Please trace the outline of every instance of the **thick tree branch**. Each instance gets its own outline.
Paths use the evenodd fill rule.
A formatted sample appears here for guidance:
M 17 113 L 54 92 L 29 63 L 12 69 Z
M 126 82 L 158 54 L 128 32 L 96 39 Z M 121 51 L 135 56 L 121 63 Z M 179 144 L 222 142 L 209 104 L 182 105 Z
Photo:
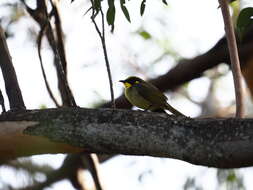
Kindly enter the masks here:
M 9 99 L 10 107 L 11 110 L 24 110 L 25 108 L 25 106 L 19 85 L 17 79 L 15 70 L 12 63 L 11 58 L 7 45 L 4 33 L 4 31 L 0 24 L 0 65 L 5 83 L 5 87 L 8 98 Z
M 212 167 L 227 168 L 245 167 L 253 165 L 253 119 L 194 119 L 171 116 L 166 114 L 150 113 L 139 111 L 98 109 L 64 108 L 66 109 L 58 109 L 36 110 L 18 114 L 9 113 L 0 116 L 0 145 L 1 143 L 0 151 L 1 159 L 7 159 L 10 157 L 49 153 L 70 152 L 79 152 L 84 151 L 88 153 L 94 152 L 98 153 L 115 154 L 142 155 L 180 159 L 194 164 Z

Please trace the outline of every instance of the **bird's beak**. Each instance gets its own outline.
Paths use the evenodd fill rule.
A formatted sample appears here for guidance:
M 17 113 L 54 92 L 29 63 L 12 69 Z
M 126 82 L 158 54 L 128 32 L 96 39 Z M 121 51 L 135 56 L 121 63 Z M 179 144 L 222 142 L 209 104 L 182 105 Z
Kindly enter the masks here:
M 130 83 L 126 82 L 126 80 L 121 80 L 118 82 L 122 82 L 124 85 L 124 86 L 126 89 L 132 86 Z

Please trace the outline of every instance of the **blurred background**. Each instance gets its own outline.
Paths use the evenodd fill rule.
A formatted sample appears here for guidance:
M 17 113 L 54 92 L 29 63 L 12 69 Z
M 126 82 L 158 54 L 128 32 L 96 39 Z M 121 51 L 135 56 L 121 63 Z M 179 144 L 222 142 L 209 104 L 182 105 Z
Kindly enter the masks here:
M 126 6 L 132 19 L 130 24 L 120 9 L 120 3 L 115 0 L 116 12 L 114 33 L 110 33 L 110 27 L 106 24 L 105 30 L 108 55 L 111 67 L 115 96 L 120 96 L 123 91 L 123 87 L 118 81 L 131 75 L 135 75 L 147 79 L 154 79 L 166 73 L 172 68 L 176 66 L 181 59 L 192 59 L 206 52 L 214 46 L 224 35 L 224 27 L 220 9 L 217 1 L 189 0 L 168 0 L 166 5 L 159 0 L 147 1 L 144 15 L 140 17 L 140 7 L 141 1 L 126 1 Z M 253 173 L 251 168 L 225 170 L 196 166 L 182 161 L 170 159 L 135 156 L 128 156 L 118 155 L 100 164 L 100 172 L 101 180 L 105 190 L 114 190 L 141 189 L 145 190 L 158 189 L 193 190 L 223 190 L 251 189 L 251 181 Z M 106 102 L 110 101 L 110 90 L 103 52 L 99 37 L 91 20 L 89 12 L 85 14 L 90 7 L 90 0 L 76 0 L 72 2 L 68 0 L 60 0 L 58 4 L 63 29 L 66 57 L 68 64 L 68 78 L 70 86 L 77 103 L 81 107 L 93 108 Z M 50 108 L 55 107 L 45 87 L 38 57 L 36 41 L 40 28 L 33 18 L 28 14 L 22 1 L 16 0 L 0 0 L 0 23 L 6 31 L 7 42 L 27 109 Z M 234 93 L 232 75 L 228 65 L 224 63 L 204 73 L 202 77 L 188 82 L 172 91 L 166 92 L 169 102 L 176 108 L 190 117 L 207 116 L 231 116 L 235 111 Z M 0 172 L 0 189 L 6 190 L 23 189 L 71 190 L 78 189 L 74 184 L 69 174 L 64 176 L 63 167 L 66 162 L 67 155 L 59 154 L 57 155 L 44 155 L 21 158 L 5 163 L 1 163 Z M 53 54 L 47 41 L 43 38 L 41 51 L 44 65 L 51 88 L 56 97 L 60 102 L 60 95 L 57 89 L 57 76 L 55 72 Z M 84 182 L 89 189 L 95 189 L 91 174 L 82 168 L 78 168 L 76 172 L 80 180 Z M 252 113 L 252 107 L 249 92 L 245 97 L 247 103 L 246 112 L 249 118 Z M 241 0 L 240 9 L 253 5 L 252 1 Z M 36 8 L 36 1 L 28 0 L 24 2 L 31 8 Z M 0 79 L 0 89 L 4 89 L 3 79 L 1 74 Z M 107 2 L 101 4 L 106 11 Z

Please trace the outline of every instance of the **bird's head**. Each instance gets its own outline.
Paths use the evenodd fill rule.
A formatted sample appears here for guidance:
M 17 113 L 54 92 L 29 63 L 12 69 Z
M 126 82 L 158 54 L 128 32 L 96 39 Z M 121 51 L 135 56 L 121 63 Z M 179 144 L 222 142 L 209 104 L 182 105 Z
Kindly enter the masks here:
M 128 78 L 124 80 L 121 80 L 118 82 L 122 82 L 124 84 L 125 88 L 128 88 L 134 85 L 135 84 L 137 84 L 143 82 L 143 80 L 135 76 L 132 76 L 128 77 Z

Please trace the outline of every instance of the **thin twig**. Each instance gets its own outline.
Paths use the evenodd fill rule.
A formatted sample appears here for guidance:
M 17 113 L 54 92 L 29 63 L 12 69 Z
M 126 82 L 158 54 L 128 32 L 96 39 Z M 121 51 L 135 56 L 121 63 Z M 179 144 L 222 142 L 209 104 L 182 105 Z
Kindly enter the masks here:
M 229 51 L 233 76 L 234 82 L 235 91 L 236 103 L 236 117 L 240 118 L 244 116 L 244 110 L 243 91 L 242 76 L 240 67 L 240 63 L 239 59 L 238 52 L 234 30 L 229 11 L 229 7 L 228 2 L 227 0 L 219 0 L 220 6 L 222 11 L 225 28 L 226 35 Z
M 52 10 L 48 15 L 47 10 L 46 1 L 44 0 L 37 0 L 37 7 L 36 9 L 32 9 L 28 6 L 26 4 L 24 0 L 21 0 L 25 6 L 29 14 L 36 20 L 40 27 L 41 28 L 43 28 L 45 24 L 47 26 L 46 35 L 49 43 L 53 51 L 55 60 L 55 64 L 58 80 L 58 87 L 61 95 L 62 101 L 64 106 L 76 106 L 76 102 L 75 101 L 72 93 L 68 84 L 67 78 L 64 71 L 62 58 L 60 53 L 59 55 L 59 52 L 58 47 L 56 41 L 54 37 L 54 33 L 50 23 L 50 19 L 54 14 Z M 49 1 L 52 3 L 52 8 L 54 5 L 52 1 Z
M 44 13 L 46 16 L 46 22 L 48 26 L 48 29 L 51 34 L 51 39 L 47 39 L 52 41 L 52 49 L 54 53 L 57 65 L 57 71 L 59 75 L 59 79 L 64 86 L 65 90 L 70 101 L 71 105 L 68 106 L 72 106 L 76 107 L 77 105 L 74 98 L 72 93 L 68 84 L 67 78 L 64 72 L 63 65 L 62 67 L 62 62 L 58 49 L 56 41 L 54 37 L 54 33 L 50 23 L 49 16 L 46 9 L 45 8 Z M 51 3 L 53 2 L 51 1 L 50 1 Z
M 60 107 L 60 105 L 57 101 L 53 94 L 49 85 L 45 71 L 43 64 L 41 53 L 41 43 L 44 31 L 45 31 L 46 27 L 46 25 L 43 27 L 42 27 L 40 32 L 39 33 L 37 40 L 37 48 L 40 64 L 42 73 L 46 87 L 46 88 L 48 92 L 50 97 L 53 101 L 57 107 Z
M 60 107 L 60 105 L 57 101 L 53 94 L 48 81 L 47 78 L 43 64 L 41 53 L 41 42 L 45 31 L 47 31 L 47 25 L 45 19 L 47 19 L 43 16 L 42 16 L 44 12 L 43 10 L 46 8 L 45 3 L 44 1 L 38 0 L 37 1 L 37 5 L 36 9 L 32 9 L 26 4 L 24 0 L 21 0 L 21 1 L 24 5 L 27 11 L 32 17 L 33 19 L 37 21 L 40 27 L 40 31 L 37 38 L 37 48 L 40 64 L 43 77 L 46 87 L 50 97 L 54 103 L 55 103 L 56 107 Z M 51 15 L 53 13 L 50 13 L 50 17 Z
M 116 106 L 114 96 L 113 85 L 111 72 L 110 67 L 109 61 L 107 53 L 106 43 L 105 38 L 104 19 L 104 15 L 101 7 L 100 6 L 100 10 L 102 21 L 102 33 L 100 30 L 95 20 L 94 10 L 91 17 L 91 19 L 92 21 L 98 34 L 100 38 L 103 50 L 105 60 L 108 76 L 110 86 L 111 98 L 111 104 L 112 108 L 116 108 Z
M 52 0 L 51 1 L 52 9 L 52 13 L 55 19 L 55 26 L 57 41 L 57 45 L 61 60 L 62 66 L 66 76 L 67 76 L 67 63 L 65 50 L 63 37 L 62 26 L 61 22 L 60 15 L 58 8 L 57 1 L 52 2 Z

